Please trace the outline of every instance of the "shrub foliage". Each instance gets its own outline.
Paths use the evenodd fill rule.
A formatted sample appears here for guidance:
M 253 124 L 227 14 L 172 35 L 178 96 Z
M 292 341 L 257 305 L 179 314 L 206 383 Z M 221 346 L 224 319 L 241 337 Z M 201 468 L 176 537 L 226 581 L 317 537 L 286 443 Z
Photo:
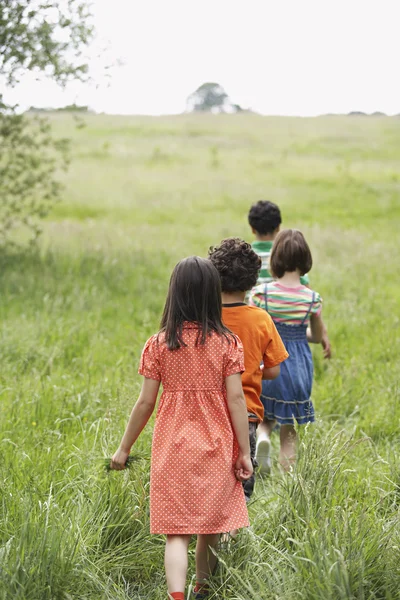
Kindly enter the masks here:
M 71 79 L 87 77 L 88 66 L 82 56 L 83 49 L 92 38 L 93 30 L 90 24 L 90 14 L 86 3 L 76 0 L 45 2 L 34 0 L 3 0 L 0 4 L 0 80 L 5 86 L 14 87 L 28 71 L 45 75 L 63 86 Z M 59 198 L 60 184 L 57 178 L 58 171 L 67 165 L 67 140 L 55 139 L 52 134 L 50 123 L 43 118 L 32 118 L 18 113 L 17 107 L 7 104 L 3 94 L 0 99 L 0 244 L 16 243 L 12 235 L 22 227 L 25 231 L 24 239 L 35 240 L 40 232 L 39 220 L 45 216 L 52 205 Z

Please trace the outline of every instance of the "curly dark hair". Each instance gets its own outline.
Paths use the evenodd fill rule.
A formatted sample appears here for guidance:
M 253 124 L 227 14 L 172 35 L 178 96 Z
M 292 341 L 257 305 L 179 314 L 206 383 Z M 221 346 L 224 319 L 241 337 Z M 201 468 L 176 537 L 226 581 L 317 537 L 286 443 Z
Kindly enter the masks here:
M 271 201 L 261 200 L 251 206 L 248 216 L 248 221 L 251 227 L 259 234 L 264 235 L 273 233 L 278 228 L 282 221 L 279 207 Z
M 218 247 L 210 247 L 209 252 L 209 258 L 219 273 L 221 280 L 221 285 L 222 291 L 230 293 L 239 291 L 244 292 L 250 290 L 256 284 L 261 266 L 261 258 L 255 253 L 250 244 L 239 238 L 229 238 L 222 241 Z

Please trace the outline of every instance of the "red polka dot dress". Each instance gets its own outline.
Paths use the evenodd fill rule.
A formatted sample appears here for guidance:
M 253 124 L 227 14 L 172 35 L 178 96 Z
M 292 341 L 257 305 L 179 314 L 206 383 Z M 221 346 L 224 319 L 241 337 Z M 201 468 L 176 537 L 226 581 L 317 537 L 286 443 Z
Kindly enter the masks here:
M 155 534 L 208 534 L 225 532 L 250 525 L 242 485 L 234 476 L 234 466 L 238 452 L 238 445 L 232 426 L 227 405 L 225 378 L 230 375 L 244 371 L 243 349 L 240 340 L 227 339 L 214 333 L 208 337 L 204 345 L 196 344 L 199 329 L 195 323 L 186 323 L 183 330 L 183 339 L 186 345 L 170 352 L 165 343 L 163 334 L 155 335 L 147 341 L 142 354 L 139 373 L 148 378 L 161 381 L 163 389 L 158 408 L 153 436 L 150 484 L 150 531 Z

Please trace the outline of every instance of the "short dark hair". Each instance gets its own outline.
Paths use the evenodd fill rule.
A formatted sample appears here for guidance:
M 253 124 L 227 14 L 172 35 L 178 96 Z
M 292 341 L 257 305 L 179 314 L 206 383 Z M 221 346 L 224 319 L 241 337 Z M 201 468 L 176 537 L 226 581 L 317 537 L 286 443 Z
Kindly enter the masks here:
M 312 257 L 310 249 L 303 235 L 299 230 L 293 229 L 287 229 L 279 232 L 274 242 L 270 258 L 270 270 L 273 276 L 277 278 L 281 278 L 285 272 L 292 272 L 299 269 L 301 275 L 304 275 L 310 271 L 312 267 Z
M 222 292 L 228 292 L 247 291 L 254 287 L 257 281 L 262 262 L 260 257 L 255 253 L 250 244 L 239 238 L 229 238 L 222 241 L 218 247 L 210 247 L 209 252 L 209 258 L 217 270 L 221 279 Z
M 161 321 L 161 332 L 165 332 L 165 341 L 170 351 L 186 345 L 182 337 L 183 326 L 185 322 L 197 323 L 199 325 L 197 343 L 204 344 L 208 335 L 213 331 L 224 336 L 231 342 L 236 339 L 223 324 L 221 318 L 222 305 L 221 300 L 221 286 L 218 272 L 209 259 L 192 256 L 182 260 L 175 266 L 170 279 L 169 288 Z
M 251 206 L 248 216 L 248 221 L 251 227 L 258 233 L 262 235 L 274 233 L 273 232 L 278 228 L 282 221 L 281 214 L 279 207 L 271 201 L 261 200 Z

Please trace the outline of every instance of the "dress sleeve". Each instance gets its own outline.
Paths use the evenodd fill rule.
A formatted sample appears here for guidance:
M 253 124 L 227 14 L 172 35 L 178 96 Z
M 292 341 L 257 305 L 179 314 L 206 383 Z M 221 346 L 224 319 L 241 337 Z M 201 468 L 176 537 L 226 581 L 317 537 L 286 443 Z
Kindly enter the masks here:
M 318 292 L 315 292 L 315 296 L 313 305 L 311 309 L 311 313 L 313 314 L 320 315 L 322 310 L 322 306 L 323 300 Z
M 145 377 L 152 380 L 161 381 L 161 371 L 159 357 L 159 348 L 157 340 L 157 336 L 152 336 L 146 343 L 143 349 L 140 361 L 138 372 Z
M 281 363 L 289 357 L 288 353 L 279 334 L 271 317 L 265 312 L 266 320 L 266 338 L 267 344 L 263 359 L 264 367 L 269 368 L 279 365 Z
M 234 340 L 230 339 L 229 343 L 225 357 L 224 372 L 224 378 L 237 373 L 243 373 L 245 370 L 244 359 L 244 355 L 242 343 L 240 339 L 236 335 Z

